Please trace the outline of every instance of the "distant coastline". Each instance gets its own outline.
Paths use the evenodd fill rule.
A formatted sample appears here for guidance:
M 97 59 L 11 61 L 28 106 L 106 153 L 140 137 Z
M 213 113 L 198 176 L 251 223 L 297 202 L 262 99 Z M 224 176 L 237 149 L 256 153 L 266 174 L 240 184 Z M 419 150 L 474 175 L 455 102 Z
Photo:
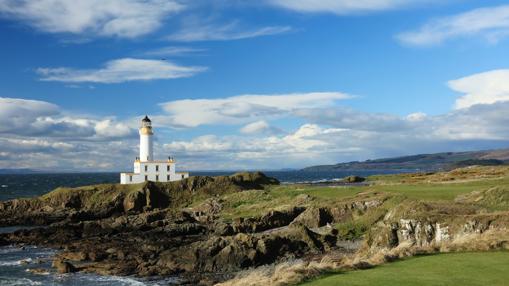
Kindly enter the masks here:
M 427 171 L 432 171 L 449 170 L 455 168 L 476 165 L 491 166 L 504 165 L 509 164 L 509 149 L 502 149 L 498 150 L 475 151 L 463 152 L 447 152 L 428 154 L 422 154 L 398 157 L 362 161 L 357 161 L 327 165 L 319 165 L 307 167 L 301 170 L 318 172 L 329 171 L 352 170 L 404 170 Z

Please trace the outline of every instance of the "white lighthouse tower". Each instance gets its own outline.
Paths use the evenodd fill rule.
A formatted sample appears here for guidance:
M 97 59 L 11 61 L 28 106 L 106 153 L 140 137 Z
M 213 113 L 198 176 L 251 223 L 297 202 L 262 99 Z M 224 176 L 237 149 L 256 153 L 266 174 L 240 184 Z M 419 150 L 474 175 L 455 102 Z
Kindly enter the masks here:
M 134 172 L 130 173 L 120 173 L 120 180 L 121 184 L 133 184 L 148 181 L 164 182 L 177 181 L 189 177 L 189 173 L 180 172 L 176 172 L 176 162 L 172 157 L 168 157 L 168 159 L 159 161 L 153 159 L 153 135 L 152 122 L 146 115 L 142 120 L 139 130 L 140 140 L 140 144 L 139 157 L 136 158 L 134 162 Z
M 146 115 L 144 119 L 142 119 L 141 126 L 139 130 L 140 140 L 140 150 L 139 154 L 140 154 L 139 158 L 141 162 L 145 162 L 152 161 L 153 159 L 153 140 L 152 142 L 153 133 L 151 124 L 151 120 Z

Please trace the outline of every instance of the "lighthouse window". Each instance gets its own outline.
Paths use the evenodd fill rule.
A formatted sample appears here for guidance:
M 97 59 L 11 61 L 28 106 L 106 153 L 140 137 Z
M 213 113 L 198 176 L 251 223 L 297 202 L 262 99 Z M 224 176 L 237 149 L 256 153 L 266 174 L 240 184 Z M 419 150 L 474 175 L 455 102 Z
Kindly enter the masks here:
M 156 175 L 156 181 L 159 181 L 159 177 L 160 176 Z
M 132 175 L 130 175 L 129 178 L 130 182 L 132 182 Z
M 167 170 L 169 173 L 170 169 L 170 165 L 167 165 Z
M 156 166 L 156 172 L 160 171 L 159 170 L 159 166 L 157 164 Z
M 149 176 L 145 175 L 145 181 L 148 181 L 148 177 Z
M 170 175 L 167 175 L 167 181 L 170 181 Z
M 182 173 L 181 178 L 184 179 L 184 174 L 183 175 Z
M 145 172 L 149 171 L 148 170 L 148 166 L 146 165 L 143 167 L 145 168 Z

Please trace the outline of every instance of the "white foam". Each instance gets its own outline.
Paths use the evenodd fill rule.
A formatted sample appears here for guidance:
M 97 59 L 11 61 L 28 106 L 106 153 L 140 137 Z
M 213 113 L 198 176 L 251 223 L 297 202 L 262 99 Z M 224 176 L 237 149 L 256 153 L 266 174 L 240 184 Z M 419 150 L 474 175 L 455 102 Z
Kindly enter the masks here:
M 32 260 L 31 258 L 26 258 L 24 259 L 12 261 L 0 261 L 0 266 L 14 266 L 18 265 L 27 264 L 33 261 Z
M 136 280 L 132 278 L 126 277 L 112 276 L 110 276 L 105 280 L 110 281 L 116 281 L 126 285 L 127 286 L 145 286 L 146 284 L 140 281 Z
M 147 285 L 143 282 L 130 277 L 110 276 L 103 276 L 91 274 L 79 274 L 76 276 L 81 276 L 79 280 L 85 280 L 86 282 L 103 285 L 103 283 L 108 283 L 109 282 L 115 285 L 130 286 L 145 286 Z
M 37 285 L 42 285 L 42 282 L 34 281 L 27 278 L 14 278 L 10 277 L 0 276 L 0 285 L 7 286 L 18 286 Z

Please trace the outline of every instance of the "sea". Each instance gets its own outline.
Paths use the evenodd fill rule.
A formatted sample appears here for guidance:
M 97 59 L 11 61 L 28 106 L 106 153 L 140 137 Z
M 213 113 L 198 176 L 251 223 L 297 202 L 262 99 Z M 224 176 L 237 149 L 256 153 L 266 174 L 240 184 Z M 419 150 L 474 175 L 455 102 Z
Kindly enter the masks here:
M 104 276 L 93 274 L 78 273 L 70 274 L 57 274 L 51 267 L 51 257 L 56 254 L 56 250 L 31 246 L 6 246 L 0 248 L 0 286 L 50 285 L 59 286 L 83 286 L 87 285 L 102 286 L 138 286 L 173 285 L 178 283 L 178 278 L 172 277 L 144 279 L 133 277 Z M 38 173 L 34 174 L 0 174 L 0 201 L 18 198 L 26 198 L 35 197 L 46 193 L 58 187 L 73 187 L 96 184 L 119 182 L 119 173 L 61 173 L 43 174 Z M 282 184 L 299 183 L 315 183 L 335 181 L 350 175 L 367 176 L 377 174 L 386 174 L 408 172 L 413 170 L 342 170 L 329 172 L 291 171 L 264 171 L 266 175 L 277 178 Z M 232 175 L 234 171 L 202 171 L 198 172 L 191 172 L 190 176 L 197 175 L 215 176 L 224 175 Z M 22 227 L 0 227 L 0 232 L 11 232 Z M 33 273 L 36 268 L 38 273 Z

